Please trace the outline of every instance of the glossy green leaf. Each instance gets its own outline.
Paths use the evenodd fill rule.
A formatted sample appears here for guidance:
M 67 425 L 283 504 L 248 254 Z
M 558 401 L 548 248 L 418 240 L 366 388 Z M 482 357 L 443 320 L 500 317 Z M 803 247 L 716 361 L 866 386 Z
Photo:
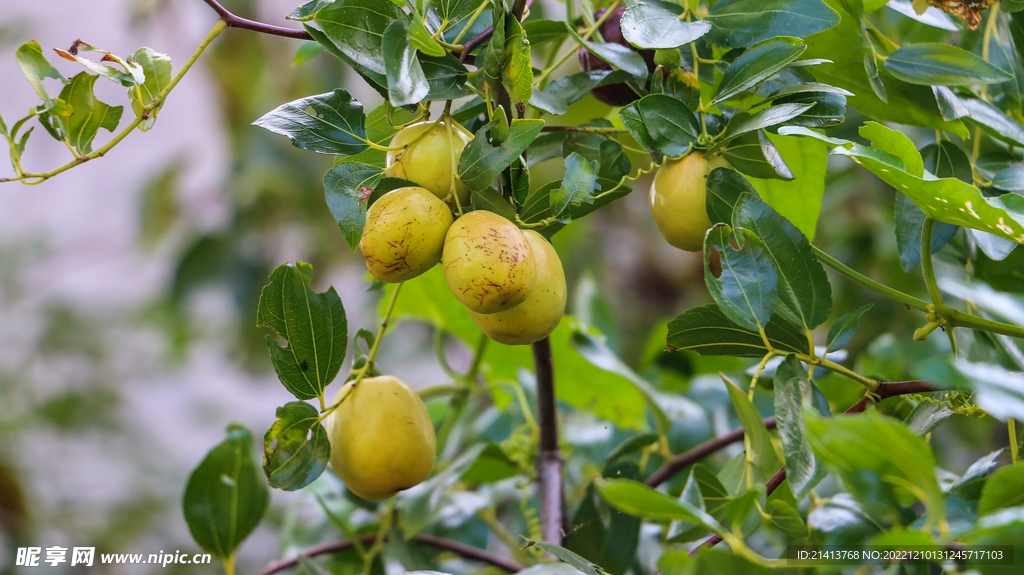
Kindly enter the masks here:
M 738 48 L 747 47 L 776 36 L 787 35 L 805 38 L 835 26 L 841 21 L 839 15 L 820 0 L 722 0 L 712 5 L 707 19 L 712 23 L 712 29 L 708 38 L 711 43 L 727 48 Z
M 788 364 L 788 369 L 777 368 L 774 379 L 776 423 L 782 445 L 788 481 L 796 501 L 801 501 L 827 474 L 814 455 L 806 435 L 803 419 L 804 405 L 810 406 L 813 400 L 813 383 L 807 379 L 805 371 L 796 377 L 792 377 L 793 373 L 803 371 L 800 362 L 793 356 L 788 356 L 783 363 Z
M 433 38 L 430 32 L 420 19 L 412 18 L 409 24 L 409 43 L 422 53 L 426 55 L 437 57 L 443 57 L 446 53 L 445 49 Z M 385 45 L 387 44 L 387 40 L 385 40 Z
M 145 81 L 139 86 L 142 96 L 142 103 L 147 105 L 162 91 L 168 86 L 172 78 L 172 64 L 170 56 L 145 47 L 138 49 L 128 60 L 140 66 L 145 76 Z M 140 124 L 140 130 L 148 131 L 154 124 L 162 104 L 149 113 L 149 117 Z M 134 96 L 134 90 L 129 90 L 129 95 L 132 99 L 132 106 L 137 116 L 141 113 L 141 107 L 138 101 Z
M 622 108 L 619 112 L 619 116 L 630 135 L 654 157 L 659 163 L 664 156 L 677 157 L 687 154 L 701 132 L 699 120 L 683 103 L 669 96 L 661 94 L 652 94 L 638 100 Z
M 859 308 L 840 317 L 831 327 L 827 337 L 826 352 L 831 353 L 844 348 L 854 336 L 861 317 L 872 307 L 872 304 L 868 304 Z
M 792 104 L 811 104 L 811 108 L 795 117 L 784 121 L 787 125 L 811 127 L 830 127 L 842 123 L 845 119 L 847 100 L 846 96 L 831 92 L 802 92 L 774 99 L 776 105 Z
M 518 21 L 513 18 L 508 18 L 506 26 L 505 53 L 506 60 L 502 72 L 502 81 L 509 93 L 510 101 L 514 104 L 521 102 L 529 102 L 531 98 L 534 80 L 531 56 L 531 45 Z
M 776 212 L 794 225 L 809 241 L 813 241 L 822 206 L 822 200 L 825 191 L 828 156 L 828 149 L 823 143 L 807 138 L 802 138 L 771 135 L 766 138 L 771 142 L 779 157 L 779 161 L 784 161 L 792 175 L 791 179 L 782 178 L 767 180 L 755 180 L 750 182 L 765 203 L 772 207 Z
M 693 308 L 671 320 L 668 327 L 667 345 L 672 349 L 693 351 L 701 355 L 728 355 L 738 357 L 761 357 L 768 351 L 758 333 L 740 327 L 728 319 L 717 305 L 708 305 Z M 773 348 L 783 352 L 808 353 L 806 336 L 795 326 L 774 316 L 765 327 L 767 337 Z
M 932 86 L 932 91 L 941 115 L 944 119 L 952 121 L 965 117 L 969 115 L 969 111 L 958 96 L 949 88 L 945 86 Z
M 43 79 L 48 78 L 56 79 L 65 82 L 64 78 L 57 69 L 50 64 L 43 54 L 41 46 L 36 41 L 31 41 L 20 46 L 16 52 L 16 59 L 22 72 L 41 99 L 47 102 L 51 101 L 43 84 Z
M 256 325 L 270 328 L 279 336 L 287 340 L 288 346 L 283 348 L 272 334 L 267 336 L 272 362 L 280 380 L 290 392 L 299 399 L 322 398 L 324 389 L 337 375 L 347 348 L 347 321 L 342 303 L 333 287 L 322 293 L 313 292 L 309 284 L 313 270 L 311 265 L 298 261 L 295 265 L 283 264 L 272 272 L 269 283 L 261 293 Z
M 935 462 L 930 446 L 900 422 L 877 413 L 866 413 L 841 417 L 821 417 L 805 411 L 806 430 L 816 457 L 843 480 L 844 484 L 861 503 L 869 503 L 881 496 L 875 490 L 880 486 L 888 485 L 899 493 L 912 496 L 924 503 L 930 525 L 935 525 L 943 517 L 944 497 L 935 478 Z
M 555 115 L 567 114 L 569 106 L 586 96 L 595 88 L 606 85 L 625 82 L 631 77 L 620 70 L 615 71 L 605 70 L 594 70 L 587 72 L 581 72 L 564 76 L 553 81 L 543 90 L 534 89 L 529 103 L 534 107 Z
M 1024 192 L 1024 159 L 1000 153 L 987 153 L 980 156 L 975 166 L 979 176 L 987 187 L 1006 192 Z
M 901 132 L 887 127 L 877 122 L 868 121 L 859 130 L 860 135 L 870 141 L 872 146 L 885 152 L 901 160 L 905 171 L 914 176 L 922 177 L 924 169 L 922 156 L 910 138 Z
M 521 24 L 532 46 L 535 47 L 551 42 L 564 40 L 570 36 L 565 22 L 556 20 L 536 20 L 531 18 Z
M 361 237 L 371 194 L 383 175 L 382 167 L 368 165 L 360 163 L 351 162 L 340 164 L 331 169 L 324 175 L 324 184 L 327 206 L 335 219 L 350 249 L 355 250 Z
M 337 0 L 308 0 L 294 9 L 287 17 L 287 19 L 303 22 L 313 19 L 322 8 L 335 2 Z
M 1011 465 L 1000 468 L 985 481 L 978 504 L 978 515 L 986 515 L 1001 509 L 1024 506 L 1024 462 L 1017 462 Z
M 776 529 L 789 536 L 794 538 L 801 539 L 806 538 L 809 534 L 808 526 L 798 510 L 790 503 L 783 499 L 771 499 L 767 501 L 765 510 L 770 516 L 765 520 Z M 787 472 L 787 479 L 792 483 L 792 476 Z M 787 462 L 787 470 L 789 466 Z
M 403 20 L 407 17 L 398 6 L 388 0 L 346 0 L 342 2 L 336 2 L 324 7 L 318 12 L 313 20 L 336 47 L 355 63 L 379 74 L 386 74 L 383 54 L 384 40 L 383 35 L 389 25 L 396 20 Z
M 551 213 L 556 220 L 566 223 L 572 219 L 569 213 L 569 207 L 593 202 L 591 195 L 597 186 L 597 163 L 589 161 L 578 154 L 572 153 L 565 160 L 566 173 L 561 185 L 550 193 Z
M 1014 146 L 1024 146 L 1024 125 L 1009 116 L 993 105 L 983 100 L 976 98 L 962 98 L 961 102 L 967 110 L 969 120 L 974 123 L 992 137 Z
M 430 89 L 426 99 L 433 101 L 439 101 L 459 98 L 470 95 L 472 92 L 465 86 L 468 72 L 464 65 L 456 58 L 449 53 L 440 58 L 431 56 L 423 55 L 418 58 Z
M 362 105 L 342 89 L 327 93 L 304 98 L 279 106 L 252 123 L 277 134 L 287 136 L 296 147 L 324 154 L 354 155 L 367 149 L 365 127 L 365 118 Z
M 569 550 L 574 552 L 611 573 L 623 573 L 628 570 L 635 558 L 641 525 L 641 519 L 622 512 L 609 506 L 597 491 L 595 486 L 592 482 L 587 488 L 584 497 L 572 515 L 571 522 L 575 526 L 565 537 L 562 544 Z M 602 477 L 626 479 L 636 479 L 640 471 L 635 463 L 622 461 L 603 470 Z
M 774 266 L 759 238 L 751 232 L 742 228 L 731 229 L 728 225 L 722 224 L 714 227 L 708 232 L 704 242 L 704 278 L 709 291 L 723 312 L 733 323 L 752 331 L 760 331 L 774 313 L 777 298 L 778 277 Z M 721 257 L 721 270 L 717 276 L 710 266 L 712 249 Z
M 987 84 L 1009 80 L 1012 76 L 968 51 L 945 43 L 922 43 L 918 44 L 905 44 L 885 59 L 885 70 L 898 79 L 912 84 L 953 86 Z
M 482 129 L 478 131 L 473 139 L 464 149 L 460 158 L 458 175 L 460 180 L 471 190 L 483 189 L 489 186 L 498 175 L 522 154 L 539 133 L 544 124 L 543 120 L 533 119 L 514 119 L 509 126 L 509 136 L 498 146 L 493 145 L 488 138 L 488 130 Z
M 726 128 L 725 132 L 720 143 L 715 146 L 712 151 L 716 150 L 733 139 L 747 133 L 778 125 L 788 121 L 802 114 L 816 105 L 813 103 L 791 104 L 779 104 L 767 107 L 751 114 L 747 113 L 740 113 L 733 116 Z
M 645 49 L 670 49 L 685 45 L 705 35 L 711 28 L 711 24 L 704 20 L 685 22 L 679 19 L 678 15 L 659 5 L 641 2 L 631 5 L 622 15 L 620 24 L 623 37 L 634 46 Z
M 227 438 L 213 448 L 190 476 L 185 490 L 183 504 L 184 516 L 193 538 L 201 548 L 223 560 L 231 558 L 237 548 L 258 525 L 266 509 L 269 497 L 265 481 L 253 456 L 253 439 L 250 431 L 240 424 L 230 424 L 227 429 Z
M 806 45 L 801 39 L 787 36 L 779 36 L 761 42 L 748 49 L 728 66 L 719 85 L 717 94 L 711 103 L 712 105 L 725 101 L 750 89 L 773 75 L 798 58 L 806 50 Z
M 615 507 L 629 514 L 648 519 L 659 521 L 674 521 L 679 520 L 699 523 L 710 531 L 721 532 L 723 528 L 718 522 L 706 512 L 684 501 L 673 498 L 636 481 L 625 479 L 598 479 L 595 483 L 602 497 Z
M 571 566 L 584 575 L 609 575 L 602 567 L 563 547 L 548 542 L 527 540 L 526 548 L 533 546 L 537 546 L 555 557 Z
M 123 106 L 109 106 L 94 96 L 94 87 L 97 76 L 82 72 L 71 78 L 60 94 L 60 98 L 73 108 L 73 113 L 65 122 L 68 139 L 73 147 L 81 154 L 89 154 L 92 150 L 92 142 L 101 128 L 111 132 L 117 129 L 123 110 Z
M 360 64 L 342 50 L 321 30 L 304 22 L 303 26 L 307 33 L 319 44 L 332 55 L 340 60 L 357 72 L 367 84 L 383 97 L 387 99 L 387 82 L 383 70 L 378 72 Z
M 766 476 L 770 476 L 778 469 L 779 463 L 778 458 L 761 414 L 757 410 L 751 402 L 745 390 L 741 390 L 736 384 L 723 374 L 722 378 L 727 389 L 731 402 L 749 441 L 753 462 Z
M 392 22 L 383 34 L 383 60 L 388 86 L 389 99 L 392 105 L 398 107 L 416 104 L 426 98 L 430 88 L 417 56 L 416 49 L 409 41 L 409 26 L 404 20 L 399 19 Z
M 319 420 L 320 415 L 316 408 L 305 402 L 297 401 L 288 403 L 277 409 L 275 422 L 267 431 L 264 437 L 263 467 L 269 484 L 273 487 L 287 491 L 299 490 L 317 479 L 327 466 L 330 457 L 331 449 L 326 430 Z
M 775 266 L 778 276 L 778 312 L 783 318 L 806 329 L 813 329 L 828 319 L 832 307 L 831 288 L 823 268 L 816 258 L 807 238 L 791 223 L 758 198 L 756 192 L 740 175 L 731 170 L 720 168 L 712 171 L 707 180 L 708 201 L 708 213 L 713 221 L 729 221 L 733 226 L 747 228 L 760 238 Z
M 921 209 L 906 195 L 897 194 L 895 201 L 894 216 L 896 236 L 901 268 L 908 273 L 920 263 L 922 230 L 925 216 Z M 970 162 L 965 153 L 955 143 L 943 141 L 936 144 L 932 144 L 922 149 L 920 156 L 923 162 L 923 168 L 933 175 L 942 178 L 955 177 L 967 182 L 973 180 Z M 938 222 L 933 225 L 932 238 L 932 251 L 936 252 L 954 237 L 959 227 L 946 223 Z
M 755 178 L 789 180 L 794 179 L 794 175 L 782 156 L 766 134 L 759 130 L 753 133 L 744 134 L 733 140 L 721 151 L 722 157 L 726 159 L 733 168 L 742 173 Z
M 473 0 L 433 0 L 428 4 L 436 11 L 440 21 L 438 28 L 443 24 L 443 29 L 447 40 L 454 41 L 454 35 L 460 33 L 480 3 Z M 463 39 L 469 39 L 476 35 L 475 28 L 489 25 L 489 19 L 486 11 L 475 21 L 473 30 L 463 33 Z
M 472 205 L 474 209 L 480 209 L 492 212 L 513 221 L 516 215 L 515 207 L 494 188 L 489 187 L 482 190 L 474 190 L 471 195 Z
M 646 63 L 641 55 L 628 47 L 615 43 L 602 43 L 585 40 L 571 27 L 567 30 L 579 45 L 614 68 L 621 70 L 640 80 L 646 79 L 648 72 Z

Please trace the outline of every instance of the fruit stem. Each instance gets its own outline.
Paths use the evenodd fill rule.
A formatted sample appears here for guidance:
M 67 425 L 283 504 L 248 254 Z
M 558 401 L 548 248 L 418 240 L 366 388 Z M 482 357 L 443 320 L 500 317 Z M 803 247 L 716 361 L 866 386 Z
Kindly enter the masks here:
M 458 216 L 460 217 L 464 214 L 456 187 L 456 174 L 458 167 L 458 160 L 454 152 L 455 145 L 452 125 L 454 121 L 450 114 L 451 100 L 449 100 L 446 105 L 445 110 L 439 119 L 449 118 L 445 123 L 449 148 L 450 164 L 450 193 L 454 199 L 456 206 Z
M 1007 422 L 1007 427 L 1009 438 L 1009 446 L 1011 457 L 1011 464 L 1018 462 L 1019 455 L 1016 427 L 1014 418 L 1009 418 Z
M 819 260 L 853 282 L 909 307 L 924 312 L 928 312 L 928 303 L 920 299 L 880 283 L 863 275 L 842 263 L 812 244 L 812 249 Z
M 351 384 L 342 396 L 334 403 L 325 410 L 321 410 L 320 422 L 322 421 L 332 412 L 351 394 L 354 389 L 365 377 L 371 371 L 382 340 L 398 298 L 400 292 L 404 282 L 397 283 L 392 293 L 378 332 L 372 345 L 367 355 L 366 361 L 362 368 L 359 369 Z

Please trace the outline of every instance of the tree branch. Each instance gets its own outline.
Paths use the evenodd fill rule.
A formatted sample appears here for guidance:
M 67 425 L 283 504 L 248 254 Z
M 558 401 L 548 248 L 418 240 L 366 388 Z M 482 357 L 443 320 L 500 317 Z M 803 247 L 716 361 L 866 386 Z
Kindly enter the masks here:
M 537 459 L 537 479 L 541 505 L 540 511 L 542 535 L 545 541 L 561 545 L 563 526 L 563 512 L 564 500 L 562 476 L 563 464 L 559 450 L 554 385 L 554 376 L 550 340 L 546 338 L 533 344 L 532 348 L 535 366 L 537 387 L 537 404 L 539 432 L 539 449 Z
M 645 484 L 653 488 L 657 487 L 684 469 L 711 454 L 743 439 L 744 435 L 744 429 L 740 427 L 696 446 L 678 456 L 663 466 L 648 477 Z M 775 417 L 768 417 L 763 420 L 766 427 L 770 430 L 776 427 Z
M 308 34 L 305 30 L 299 30 L 262 23 L 240 17 L 234 14 L 225 8 L 216 0 L 204 0 L 205 3 L 212 8 L 225 23 L 230 27 L 245 29 L 271 35 L 304 40 L 313 40 L 312 36 Z
M 452 552 L 466 558 L 495 566 L 510 573 L 515 573 L 525 568 L 517 562 L 508 558 L 455 541 L 427 534 L 422 534 L 415 537 L 415 542 L 438 549 Z M 295 557 L 280 560 L 272 563 L 258 573 L 258 575 L 271 575 L 297 565 L 301 555 L 308 558 L 326 554 L 331 554 L 348 550 L 354 547 L 354 542 L 349 540 L 339 540 L 310 547 L 302 551 Z M 361 538 L 360 543 L 371 546 L 375 541 L 377 535 L 369 535 Z
M 864 412 L 869 405 L 887 398 L 909 394 L 939 391 L 941 390 L 927 381 L 914 380 L 901 382 L 880 382 L 879 386 L 873 395 L 867 395 L 845 411 L 843 415 L 850 415 Z M 786 469 L 783 465 L 766 483 L 766 496 L 774 492 L 786 478 Z M 723 538 L 717 534 L 713 534 L 700 544 L 691 550 L 689 554 L 694 555 L 702 548 L 716 546 Z

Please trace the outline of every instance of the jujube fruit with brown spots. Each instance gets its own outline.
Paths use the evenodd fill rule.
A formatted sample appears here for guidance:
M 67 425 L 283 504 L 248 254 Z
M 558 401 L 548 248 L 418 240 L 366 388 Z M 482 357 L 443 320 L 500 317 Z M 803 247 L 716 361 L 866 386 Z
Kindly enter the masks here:
M 521 230 L 504 217 L 488 211 L 477 210 L 458 218 L 450 228 L 444 243 L 442 264 L 446 281 L 454 297 L 473 312 L 488 314 L 507 310 L 523 302 L 534 287 L 536 279 L 535 258 L 529 243 Z
M 447 119 L 435 124 L 429 120 L 407 126 L 395 134 L 389 147 L 402 149 L 387 152 L 386 163 L 388 176 L 407 180 L 431 191 L 434 195 L 443 200 L 449 197 L 453 183 L 461 205 L 467 205 L 470 198 L 470 190 L 457 178 L 457 167 L 462 151 L 471 139 L 454 120 L 450 128 L 446 125 Z
M 653 216 L 659 230 L 668 243 L 678 248 L 688 251 L 701 251 L 706 233 L 712 225 L 706 210 L 706 183 L 708 175 L 714 168 L 729 166 L 722 156 L 714 155 L 710 161 L 704 158 L 704 151 L 695 151 L 680 159 L 670 161 L 658 169 L 653 179 L 650 194 L 650 203 Z
M 525 345 L 539 341 L 548 336 L 557 326 L 564 314 L 567 293 L 565 276 L 558 254 L 547 240 L 540 234 L 532 230 L 526 230 L 524 234 L 533 254 L 535 262 L 536 284 L 524 301 L 508 310 L 490 314 L 471 313 L 472 318 L 478 327 L 491 339 L 507 345 Z
M 378 280 L 388 283 L 398 283 L 417 277 L 432 267 L 440 261 L 445 238 L 453 219 L 449 207 L 428 190 L 420 187 L 403 187 L 386 193 L 369 207 L 359 246 L 371 274 Z
M 334 401 L 349 393 L 342 403 L 326 418 L 325 427 L 331 446 L 330 465 L 338 476 L 353 493 L 364 499 L 375 501 L 385 499 L 421 483 L 430 475 L 436 459 L 436 437 L 431 420 L 422 399 L 399 378 L 387 375 L 363 379 L 353 389 L 351 381 L 339 391 Z

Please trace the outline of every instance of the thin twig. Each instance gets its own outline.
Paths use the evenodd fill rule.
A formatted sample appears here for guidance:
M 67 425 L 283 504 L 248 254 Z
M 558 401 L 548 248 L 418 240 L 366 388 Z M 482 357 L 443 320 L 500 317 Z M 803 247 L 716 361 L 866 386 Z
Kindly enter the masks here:
M 744 429 L 740 427 L 696 446 L 678 456 L 663 466 L 648 477 L 645 483 L 652 488 L 657 487 L 687 467 L 709 455 L 743 439 L 744 435 Z M 768 417 L 763 420 L 766 428 L 770 430 L 776 427 L 775 417 Z
M 445 551 L 449 551 L 469 559 L 492 565 L 511 573 L 515 573 L 525 568 L 517 562 L 508 558 L 455 541 L 427 534 L 417 535 L 413 540 L 421 544 Z M 354 547 L 354 542 L 350 540 L 338 540 L 310 547 L 302 551 L 295 557 L 280 560 L 272 563 L 258 573 L 258 575 L 271 575 L 295 566 L 299 563 L 299 557 L 311 558 L 320 555 L 337 553 L 348 550 Z M 360 538 L 360 542 L 365 545 L 371 545 L 374 541 L 377 535 L 370 535 Z
M 300 30 L 271 25 L 239 17 L 228 10 L 215 0 L 204 0 L 205 3 L 213 9 L 228 26 L 237 28 L 250 30 L 266 34 L 296 39 L 309 40 L 313 40 L 312 36 L 304 30 Z
M 843 415 L 850 415 L 863 412 L 872 404 L 887 398 L 909 394 L 933 392 L 941 390 L 927 381 L 914 380 L 901 382 L 881 382 L 873 395 L 867 395 L 845 411 Z M 783 465 L 766 483 L 766 497 L 774 492 L 786 478 L 786 469 Z M 689 554 L 694 555 L 702 548 L 716 546 L 723 538 L 717 534 L 713 534 L 700 544 L 691 550 Z

